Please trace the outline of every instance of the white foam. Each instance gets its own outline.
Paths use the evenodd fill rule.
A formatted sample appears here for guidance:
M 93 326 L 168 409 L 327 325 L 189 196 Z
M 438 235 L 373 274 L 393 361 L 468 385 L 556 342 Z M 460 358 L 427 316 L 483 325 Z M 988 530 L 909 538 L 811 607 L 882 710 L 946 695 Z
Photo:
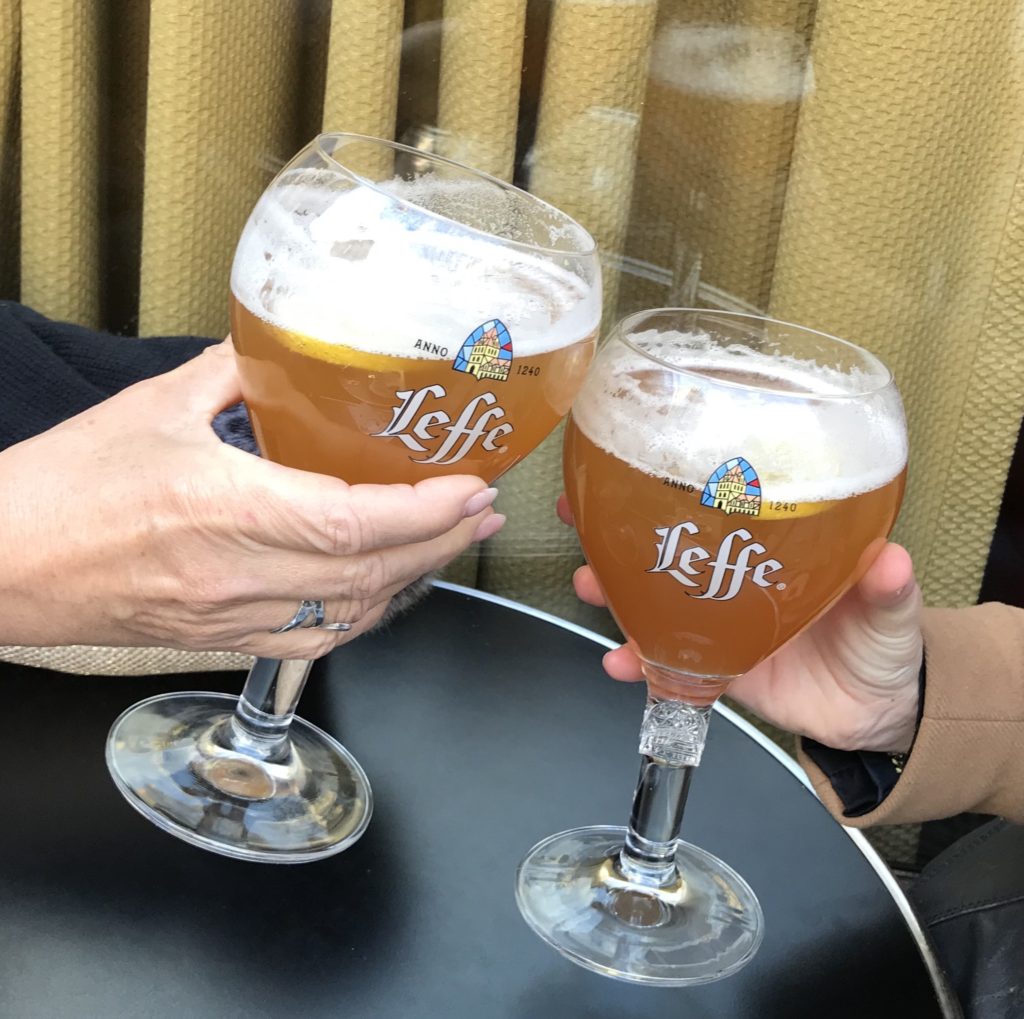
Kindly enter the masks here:
M 231 282 L 234 296 L 253 313 L 276 326 L 331 343 L 345 344 L 368 352 L 408 356 L 434 356 L 412 347 L 417 338 L 447 351 L 450 358 L 474 328 L 497 317 L 509 328 L 516 356 L 538 354 L 576 342 L 596 330 L 600 314 L 600 289 L 525 246 L 504 244 L 448 220 L 396 203 L 380 190 L 364 187 L 352 189 L 344 177 L 323 173 L 312 184 L 308 175 L 297 175 L 261 198 L 247 224 L 235 254 Z M 399 197 L 414 201 L 426 191 L 424 183 L 395 181 L 385 187 Z M 459 189 L 472 193 L 473 182 L 448 182 L 441 197 L 450 201 Z
M 645 473 L 701 488 L 717 466 L 736 456 L 744 457 L 758 473 L 765 499 L 805 503 L 842 499 L 878 488 L 894 478 L 906 465 L 907 449 L 902 408 L 895 387 L 889 385 L 859 400 L 848 396 L 871 389 L 872 379 L 863 372 L 846 373 L 804 361 L 759 354 L 741 346 L 719 347 L 700 336 L 651 332 L 629 338 L 638 346 L 684 370 L 662 369 L 642 354 L 619 342 L 609 343 L 600 354 L 573 406 L 573 419 L 593 443 Z M 699 373 L 728 370 L 752 373 L 766 385 L 777 379 L 778 389 L 723 384 Z

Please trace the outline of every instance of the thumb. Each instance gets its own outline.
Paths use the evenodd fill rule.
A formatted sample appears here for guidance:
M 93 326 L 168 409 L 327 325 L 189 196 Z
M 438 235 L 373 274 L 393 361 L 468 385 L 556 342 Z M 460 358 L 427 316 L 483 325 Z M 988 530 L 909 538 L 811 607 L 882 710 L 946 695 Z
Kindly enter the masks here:
M 911 557 L 904 547 L 888 542 L 879 554 L 857 586 L 857 593 L 865 609 L 871 626 L 884 637 L 900 637 L 909 632 L 916 632 L 919 627 L 919 616 L 921 597 L 914 573 Z
M 859 649 L 856 669 L 862 686 L 876 687 L 879 681 L 888 686 L 894 682 L 916 692 L 916 685 L 911 681 L 919 668 L 923 651 L 920 613 L 922 600 L 909 554 L 899 545 L 887 544 L 856 587 L 852 620 L 861 634 L 850 646 Z
M 229 337 L 220 343 L 214 344 L 178 368 L 160 377 L 161 384 L 184 418 L 193 423 L 209 424 L 218 413 L 242 399 L 233 345 Z

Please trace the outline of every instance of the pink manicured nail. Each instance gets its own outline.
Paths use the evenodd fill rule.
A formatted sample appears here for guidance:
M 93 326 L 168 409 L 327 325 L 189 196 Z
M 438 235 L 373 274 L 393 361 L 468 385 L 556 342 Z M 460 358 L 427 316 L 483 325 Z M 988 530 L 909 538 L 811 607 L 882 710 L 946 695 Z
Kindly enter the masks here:
M 473 516 L 481 512 L 493 503 L 498 494 L 498 488 L 491 487 L 477 493 L 467 501 L 464 511 L 464 516 L 469 517 Z
M 502 527 L 506 520 L 506 516 L 498 513 L 491 514 L 479 524 L 475 532 L 472 540 L 475 542 L 486 540 L 496 534 Z

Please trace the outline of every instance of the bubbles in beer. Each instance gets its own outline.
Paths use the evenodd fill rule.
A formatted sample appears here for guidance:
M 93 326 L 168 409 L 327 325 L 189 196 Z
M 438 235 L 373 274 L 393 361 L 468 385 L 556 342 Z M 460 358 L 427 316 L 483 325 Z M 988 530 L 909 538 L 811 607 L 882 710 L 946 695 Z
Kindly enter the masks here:
M 294 171 L 259 201 L 245 229 L 234 259 L 231 284 L 235 297 L 255 315 L 288 332 L 373 353 L 409 357 L 453 357 L 468 332 L 481 322 L 499 317 L 513 335 L 517 356 L 535 355 L 573 343 L 595 330 L 600 312 L 599 293 L 553 255 L 538 256 L 526 243 L 503 243 L 487 231 L 546 245 L 558 238 L 526 236 L 525 225 L 511 221 L 521 213 L 500 188 L 469 180 L 396 180 L 374 187 L 351 187 L 346 178 L 326 171 Z
M 731 458 L 741 456 L 756 468 L 766 498 L 796 503 L 812 503 L 844 499 L 879 487 L 892 480 L 906 465 L 907 451 L 899 398 L 882 364 L 846 372 L 810 361 L 761 352 L 744 345 L 720 346 L 703 334 L 668 333 L 654 330 L 629 336 L 630 344 L 611 343 L 598 355 L 616 362 L 590 374 L 573 407 L 573 419 L 597 446 L 639 470 L 701 490 L 711 471 Z

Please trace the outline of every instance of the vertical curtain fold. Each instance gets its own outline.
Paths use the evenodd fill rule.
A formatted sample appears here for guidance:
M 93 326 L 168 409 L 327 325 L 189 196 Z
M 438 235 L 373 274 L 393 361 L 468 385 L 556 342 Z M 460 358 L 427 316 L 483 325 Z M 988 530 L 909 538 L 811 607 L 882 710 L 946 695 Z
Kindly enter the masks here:
M 101 0 L 22 0 L 21 43 L 21 110 L 20 277 L 21 299 L 49 316 L 98 326 L 101 305 L 100 190 L 100 40 L 103 9 Z
M 593 234 L 603 251 L 617 254 L 623 248 L 631 199 L 634 164 L 650 47 L 657 13 L 657 0 L 554 0 L 536 134 L 530 161 L 530 190 L 576 218 Z M 567 579 L 581 561 L 577 537 L 554 517 L 554 500 L 561 488 L 561 428 L 503 480 L 498 508 L 510 517 L 504 530 L 486 543 L 479 570 L 480 586 L 598 626 L 607 626 L 607 617 L 580 605 Z M 618 276 L 616 266 L 605 261 L 606 317 L 614 313 Z
M 527 0 L 445 0 L 439 90 L 439 126 L 444 136 L 445 154 L 506 180 L 512 179 L 516 147 Z
M 625 243 L 650 50 L 657 16 L 657 0 L 554 0 L 536 135 L 530 158 L 530 190 L 573 216 L 589 230 L 607 256 L 605 260 L 605 324 L 616 314 L 618 289 L 618 259 Z
M 1020 169 L 1024 148 L 1024 39 L 1019 4 L 1010 0 L 991 0 L 965 7 L 910 0 L 895 8 L 885 0 L 821 1 L 817 15 L 812 52 L 814 83 L 801 108 L 772 289 L 771 309 L 777 316 L 839 334 L 878 353 L 893 369 L 906 401 L 911 441 L 910 482 L 896 536 L 909 545 L 928 599 L 962 605 L 976 598 L 1022 409 L 1024 310 L 1021 303 Z
M 352 132 L 391 139 L 395 129 L 404 5 L 403 0 L 335 0 L 332 7 L 327 72 L 324 99 L 323 130 Z
M 722 306 L 767 308 L 790 156 L 800 102 L 809 83 L 808 50 L 815 0 L 661 0 L 645 105 L 628 249 L 629 255 L 663 269 L 668 294 L 641 284 L 631 296 L 633 305 L 648 306 L 659 303 L 693 304 L 697 283 Z
M 243 4 L 211 4 L 198 0 L 151 0 L 139 321 L 140 333 L 187 332 L 215 336 L 227 331 L 227 282 L 233 249 L 250 210 L 273 173 L 301 143 L 292 112 L 300 75 L 299 54 L 301 4 L 296 0 L 250 0 Z

